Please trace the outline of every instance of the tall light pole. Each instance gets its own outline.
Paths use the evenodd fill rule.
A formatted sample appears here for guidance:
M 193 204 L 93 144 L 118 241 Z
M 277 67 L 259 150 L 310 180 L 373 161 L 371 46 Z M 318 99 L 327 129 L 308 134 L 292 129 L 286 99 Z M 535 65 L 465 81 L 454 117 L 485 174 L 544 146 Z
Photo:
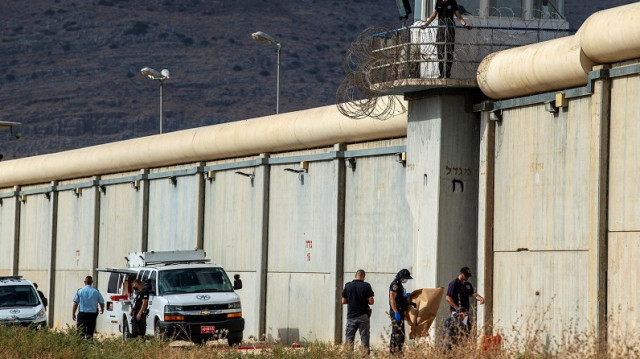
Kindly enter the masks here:
M 0 129 L 3 129 L 8 128 L 10 131 L 12 136 L 16 138 L 16 139 L 20 139 L 21 135 L 19 132 L 14 133 L 13 130 L 14 127 L 21 125 L 22 124 L 18 122 L 4 121 L 0 121 Z
M 160 112 L 159 129 L 159 133 L 162 134 L 163 130 L 163 82 L 171 77 L 168 69 L 164 69 L 159 72 L 158 71 L 148 67 L 141 68 L 141 73 L 149 78 L 154 80 L 158 80 L 160 84 Z
M 281 46 L 280 42 L 273 37 L 261 31 L 257 31 L 251 35 L 253 40 L 256 41 L 268 42 L 273 44 L 277 46 L 277 78 L 276 101 L 276 113 L 279 114 L 279 107 L 280 85 L 280 58 Z

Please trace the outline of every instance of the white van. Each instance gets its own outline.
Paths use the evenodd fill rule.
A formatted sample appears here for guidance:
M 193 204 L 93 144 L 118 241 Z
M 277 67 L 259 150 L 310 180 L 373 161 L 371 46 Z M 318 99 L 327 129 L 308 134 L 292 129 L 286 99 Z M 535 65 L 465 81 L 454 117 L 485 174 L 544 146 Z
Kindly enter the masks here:
M 0 278 L 0 325 L 17 325 L 39 329 L 47 327 L 47 317 L 45 308 L 39 295 L 33 284 L 20 276 L 5 276 Z
M 122 269 L 110 268 L 98 268 L 98 271 L 110 272 L 106 301 L 106 313 L 111 323 L 118 323 L 118 328 L 125 339 L 129 337 L 131 325 L 131 313 L 134 297 L 132 282 L 137 278 L 150 285 L 146 335 L 154 335 L 159 338 L 177 338 L 200 342 L 210 339 L 226 339 L 231 346 L 242 342 L 244 327 L 240 299 L 235 290 L 243 287 L 238 274 L 232 284 L 223 268 L 215 264 L 208 264 L 209 260 L 205 258 L 205 252 L 201 250 L 189 251 L 137 252 L 127 255 L 127 268 Z

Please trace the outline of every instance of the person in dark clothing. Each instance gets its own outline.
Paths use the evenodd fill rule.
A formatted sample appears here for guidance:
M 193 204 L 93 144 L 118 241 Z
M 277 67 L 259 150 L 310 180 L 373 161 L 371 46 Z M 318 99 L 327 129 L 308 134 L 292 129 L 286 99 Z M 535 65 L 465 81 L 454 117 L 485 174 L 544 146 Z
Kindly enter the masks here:
M 472 25 L 466 22 L 463 18 L 460 12 L 456 0 L 437 0 L 433 13 L 430 15 L 425 24 L 421 25 L 421 29 L 426 28 L 437 16 L 439 26 L 437 32 L 436 39 L 440 74 L 439 78 L 451 78 L 451 69 L 453 61 L 453 56 L 455 40 L 455 24 L 453 18 L 454 14 L 463 26 L 468 29 L 472 29 Z
M 133 283 L 133 289 L 137 291 L 131 314 L 131 324 L 132 329 L 131 334 L 132 338 L 139 337 L 145 338 L 146 326 L 146 321 L 150 286 L 139 279 L 135 279 Z
M 364 281 L 365 277 L 365 271 L 360 269 L 356 272 L 354 280 L 346 284 L 342 294 L 341 304 L 347 304 L 347 321 L 345 333 L 347 342 L 352 346 L 355 339 L 356 331 L 359 331 L 363 348 L 370 354 L 370 320 L 371 310 L 369 306 L 374 304 L 374 293 L 370 284 Z
M 459 312 L 459 308 L 470 308 L 470 303 L 469 298 L 472 297 L 476 299 L 480 305 L 484 303 L 484 298 L 477 293 L 469 281 L 469 280 L 472 275 L 469 267 L 462 267 L 458 276 L 449 283 L 445 299 L 450 305 L 451 312 Z M 467 324 L 470 324 L 470 317 Z
M 441 344 L 445 348 L 449 350 L 469 334 L 470 330 L 467 324 L 468 319 L 467 314 L 467 309 L 460 306 L 458 312 L 453 312 L 450 317 L 445 318 L 443 322 Z
M 48 305 L 48 301 L 43 292 L 38 289 L 38 285 L 37 283 L 33 283 L 34 286 L 40 298 L 46 312 L 46 310 Z
M 408 301 L 409 293 L 407 293 L 402 285 L 412 278 L 408 269 L 402 269 L 397 274 L 395 278 L 391 283 L 389 289 L 389 300 L 390 308 L 389 312 L 392 323 L 392 330 L 390 340 L 390 350 L 391 354 L 400 354 L 405 340 L 405 336 L 404 317 L 410 303 Z

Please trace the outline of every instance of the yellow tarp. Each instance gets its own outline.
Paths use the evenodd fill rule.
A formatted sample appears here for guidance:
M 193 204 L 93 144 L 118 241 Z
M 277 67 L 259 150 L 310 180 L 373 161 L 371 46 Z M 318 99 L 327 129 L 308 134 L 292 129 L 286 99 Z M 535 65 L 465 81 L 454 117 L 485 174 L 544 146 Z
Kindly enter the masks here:
M 410 294 L 409 301 L 416 304 L 416 307 L 410 306 L 407 315 L 408 316 L 407 321 L 409 325 L 409 338 L 412 339 L 428 336 L 428 332 L 431 325 L 435 319 L 444 294 L 445 289 L 442 287 L 438 288 L 426 288 L 415 290 Z

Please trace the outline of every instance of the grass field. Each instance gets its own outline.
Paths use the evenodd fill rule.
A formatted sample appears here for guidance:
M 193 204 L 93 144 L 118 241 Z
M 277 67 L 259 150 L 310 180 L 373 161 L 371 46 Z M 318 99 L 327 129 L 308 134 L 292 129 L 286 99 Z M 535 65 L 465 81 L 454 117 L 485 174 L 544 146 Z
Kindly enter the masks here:
M 27 358 L 31 359 L 58 358 L 70 359 L 111 358 L 140 359 L 144 358 L 163 359 L 191 358 L 195 359 L 218 358 L 310 358 L 314 359 L 341 358 L 363 358 L 361 353 L 346 346 L 318 342 L 306 343 L 299 348 L 294 348 L 277 344 L 256 343 L 256 349 L 249 349 L 247 345 L 241 348 L 230 348 L 224 344 L 216 345 L 189 345 L 177 346 L 173 343 L 151 339 L 146 341 L 132 340 L 125 342 L 116 337 L 91 340 L 85 340 L 75 331 L 62 332 L 29 330 L 22 328 L 0 326 L 0 359 Z M 611 338 L 608 352 L 598 352 L 596 342 L 591 335 L 574 335 L 574 337 L 550 351 L 545 344 L 531 336 L 507 345 L 503 342 L 500 348 L 492 351 L 484 351 L 478 340 L 471 338 L 449 351 L 429 342 L 413 343 L 404 347 L 403 358 L 519 358 L 578 358 L 582 359 L 619 358 L 640 358 L 640 347 L 636 338 L 623 337 L 618 339 Z M 372 347 L 371 358 L 395 358 L 388 351 L 388 346 Z

